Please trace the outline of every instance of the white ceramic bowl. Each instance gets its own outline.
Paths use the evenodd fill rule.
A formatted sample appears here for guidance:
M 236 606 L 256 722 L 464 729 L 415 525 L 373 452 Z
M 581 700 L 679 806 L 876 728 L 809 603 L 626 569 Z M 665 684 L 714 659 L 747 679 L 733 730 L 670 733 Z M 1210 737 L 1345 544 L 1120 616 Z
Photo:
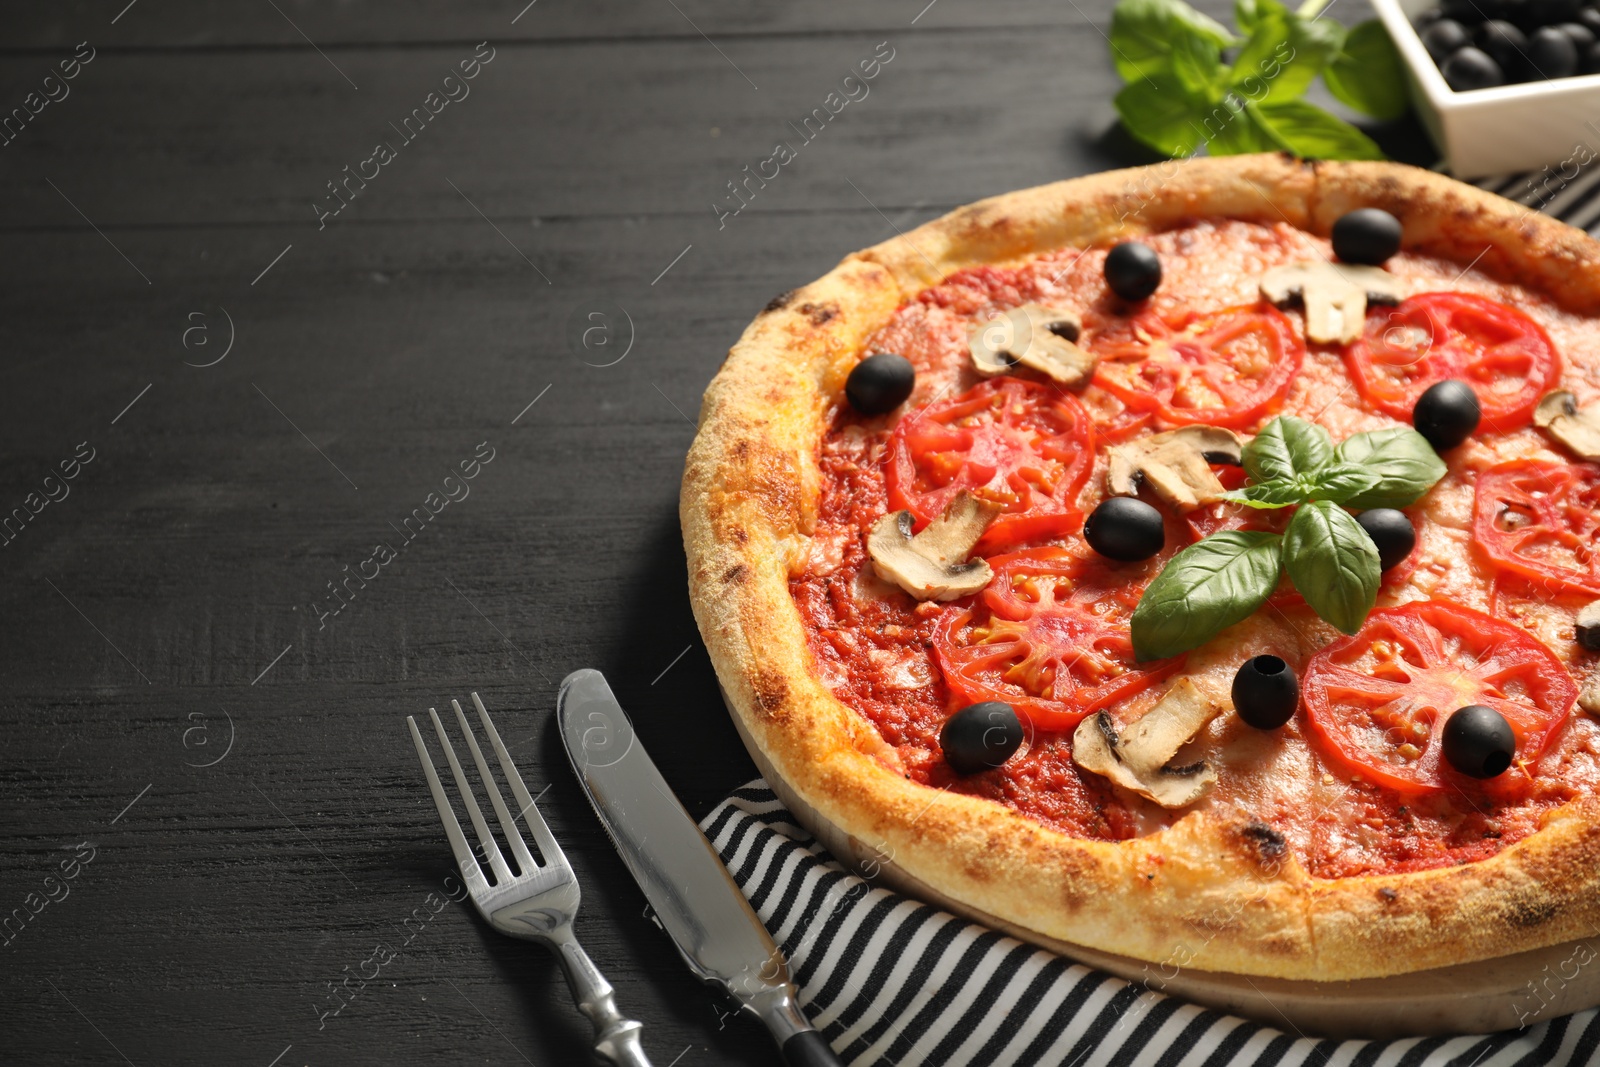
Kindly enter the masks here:
M 1454 176 L 1465 179 L 1527 171 L 1600 156 L 1600 75 L 1552 79 L 1461 93 L 1451 90 L 1411 24 L 1411 18 L 1437 5 L 1436 0 L 1370 0 L 1405 61 L 1413 104 Z

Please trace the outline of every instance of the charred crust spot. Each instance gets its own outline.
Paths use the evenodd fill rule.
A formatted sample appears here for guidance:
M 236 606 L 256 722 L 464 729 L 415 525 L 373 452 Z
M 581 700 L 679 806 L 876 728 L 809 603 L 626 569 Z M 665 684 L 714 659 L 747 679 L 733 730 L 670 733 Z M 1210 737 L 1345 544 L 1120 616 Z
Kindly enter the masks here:
M 1252 821 L 1241 827 L 1239 831 L 1241 837 L 1254 846 L 1260 858 L 1264 861 L 1280 861 L 1288 854 L 1288 844 L 1284 835 L 1266 823 L 1259 821 Z
M 769 301 L 763 308 L 763 314 L 772 313 L 783 309 L 793 300 L 796 290 L 790 290 L 780 294 Z
M 1550 920 L 1556 914 L 1557 906 L 1549 900 L 1523 898 L 1510 901 L 1506 913 L 1506 918 L 1512 924 L 1519 927 L 1528 928 L 1539 926 Z
M 751 447 L 750 442 L 746 439 L 741 439 L 733 443 L 730 449 L 730 454 L 733 459 L 743 461 L 748 457 Z
M 1398 895 L 1397 891 L 1389 887 L 1378 888 L 1377 895 L 1384 903 L 1393 903 L 1398 899 Z
M 986 221 L 991 211 L 990 205 L 979 203 L 966 206 L 956 213 L 956 218 L 962 225 L 979 225 Z
M 1077 913 L 1097 897 L 1100 875 L 1094 863 L 1074 849 L 1060 850 L 1050 849 L 1043 858 L 1045 864 L 1060 871 L 1059 900 L 1066 913 Z
M 732 541 L 742 546 L 748 543 L 749 538 L 747 532 L 741 527 L 735 527 L 730 530 L 729 535 Z
M 808 302 L 800 305 L 796 310 L 801 314 L 806 315 L 813 326 L 821 327 L 839 315 L 839 306 L 835 303 L 815 304 Z
M 748 569 L 745 564 L 739 563 L 730 568 L 723 574 L 722 579 L 723 583 L 742 583 L 746 578 L 748 573 Z
M 787 683 L 781 675 L 771 670 L 760 669 L 753 676 L 751 682 L 756 700 L 762 711 L 770 716 L 782 709 L 789 696 Z

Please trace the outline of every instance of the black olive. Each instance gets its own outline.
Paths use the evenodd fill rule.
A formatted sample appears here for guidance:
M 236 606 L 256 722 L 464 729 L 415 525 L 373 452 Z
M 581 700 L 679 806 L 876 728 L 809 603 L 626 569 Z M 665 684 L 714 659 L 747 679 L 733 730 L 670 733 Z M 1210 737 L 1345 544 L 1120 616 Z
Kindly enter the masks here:
M 1579 12 L 1574 21 L 1587 27 L 1600 38 L 1600 9 L 1590 8 L 1584 8 Z
M 1495 87 L 1505 83 L 1504 73 L 1490 56 L 1478 48 L 1469 46 L 1458 50 L 1441 64 L 1441 72 L 1451 89 L 1458 92 L 1465 92 Z
M 1484 21 L 1485 15 L 1477 0 L 1442 0 L 1441 9 L 1444 16 L 1468 26 L 1476 25 Z
M 1576 17 L 1581 7 L 1579 0 L 1527 0 L 1526 9 L 1527 28 L 1552 26 L 1569 21 Z
M 1452 448 L 1463 442 L 1478 426 L 1481 414 L 1478 398 L 1470 386 L 1460 380 L 1446 379 L 1435 384 L 1423 392 L 1413 407 L 1413 426 L 1439 453 Z
M 866 415 L 878 415 L 886 413 L 901 405 L 910 396 L 915 384 L 915 371 L 911 363 L 901 355 L 890 353 L 878 353 L 861 360 L 848 376 L 845 387 L 846 398 L 855 410 Z
M 1577 45 L 1563 29 L 1555 26 L 1546 26 L 1533 32 L 1529 38 L 1527 58 L 1537 73 L 1547 79 L 1565 78 L 1576 74 L 1579 68 L 1580 57 Z
M 1525 34 L 1511 22 L 1501 19 L 1493 19 L 1480 26 L 1475 36 L 1475 44 L 1496 63 L 1507 81 L 1523 81 L 1527 65 L 1528 40 Z
M 968 775 L 999 767 L 1011 758 L 1023 741 L 1023 728 L 1014 708 L 1007 703 L 991 701 L 969 705 L 959 710 L 945 722 L 940 734 L 940 743 L 947 763 L 959 774 Z
M 1412 21 L 1413 26 L 1419 31 L 1447 17 L 1441 8 L 1433 8 L 1418 14 Z
M 1577 49 L 1580 64 L 1588 51 L 1596 42 L 1597 38 L 1593 30 L 1589 27 L 1577 22 L 1567 22 L 1560 24 L 1557 28 L 1571 39 Z
M 1134 497 L 1114 496 L 1104 500 L 1093 511 L 1084 525 L 1084 538 L 1096 552 L 1110 559 L 1129 562 L 1148 559 L 1162 550 L 1165 542 L 1164 522 L 1161 513 L 1150 505 Z
M 1581 73 L 1590 74 L 1600 73 L 1600 41 L 1586 49 L 1583 55 Z
M 1485 18 L 1489 20 L 1497 20 L 1510 23 L 1525 31 L 1530 31 L 1538 25 L 1534 20 L 1531 0 L 1493 0 L 1484 5 Z
M 1389 508 L 1377 508 L 1364 511 L 1357 517 L 1357 522 L 1368 534 L 1378 551 L 1381 570 L 1387 571 L 1408 557 L 1415 547 L 1416 535 L 1415 528 L 1405 514 L 1398 510 Z
M 1141 301 L 1156 291 L 1162 279 L 1162 265 L 1159 257 L 1153 249 L 1141 243 L 1129 241 L 1113 246 L 1104 263 L 1104 273 L 1107 284 L 1117 296 L 1131 302 Z
M 1333 248 L 1337 256 L 1346 263 L 1380 265 L 1396 253 L 1401 245 L 1402 228 L 1398 219 L 1387 211 L 1375 208 L 1363 208 L 1345 213 L 1334 224 L 1331 235 Z
M 1505 718 L 1492 708 L 1481 705 L 1472 705 L 1458 709 L 1449 716 L 1442 732 L 1442 750 L 1445 760 L 1456 770 L 1471 777 L 1483 779 L 1495 777 L 1507 770 L 1515 754 L 1516 737 Z
M 1239 718 L 1252 727 L 1263 730 L 1279 728 L 1291 719 L 1299 703 L 1299 684 L 1295 673 L 1282 658 L 1271 655 L 1258 655 L 1244 662 L 1237 671 L 1232 686 L 1232 699 Z
M 1426 28 L 1421 34 L 1421 39 L 1430 55 L 1437 61 L 1441 61 L 1460 48 L 1465 47 L 1470 43 L 1470 35 L 1464 26 L 1452 19 L 1441 19 Z

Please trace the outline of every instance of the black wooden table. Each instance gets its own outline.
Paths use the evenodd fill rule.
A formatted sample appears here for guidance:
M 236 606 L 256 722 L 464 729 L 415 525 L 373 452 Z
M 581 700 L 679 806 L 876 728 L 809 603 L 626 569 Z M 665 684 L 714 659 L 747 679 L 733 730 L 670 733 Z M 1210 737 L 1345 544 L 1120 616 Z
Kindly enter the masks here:
M 16 1064 L 580 1064 L 589 1036 L 548 953 L 495 935 L 463 904 L 436 905 L 453 869 L 402 720 L 477 689 L 490 706 L 584 885 L 580 933 L 661 1066 L 772 1062 L 764 1036 L 687 976 L 580 796 L 551 729 L 555 685 L 573 668 L 604 668 L 672 784 L 696 816 L 755 773 L 728 722 L 688 607 L 675 500 L 700 393 L 743 326 L 770 297 L 821 274 L 844 254 L 982 196 L 1149 158 L 1114 130 L 1106 0 L 896 0 L 755 6 L 724 0 L 388 2 L 76 0 L 7 11 L 0 100 L 0 384 L 0 726 L 3 732 L 1 1060 Z M 801 146 L 776 177 L 732 192 L 782 141 Z M 864 95 L 840 82 L 874 56 L 883 62 Z M 844 90 L 856 96 L 824 125 L 804 120 Z M 1417 128 L 1401 123 L 1386 140 L 1416 152 Z

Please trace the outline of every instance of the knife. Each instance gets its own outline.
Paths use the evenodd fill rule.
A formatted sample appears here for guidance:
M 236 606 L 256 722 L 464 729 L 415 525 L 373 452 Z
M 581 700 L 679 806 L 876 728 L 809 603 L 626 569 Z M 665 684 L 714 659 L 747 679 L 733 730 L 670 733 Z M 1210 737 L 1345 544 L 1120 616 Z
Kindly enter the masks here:
M 790 980 L 785 959 L 704 834 L 673 793 L 640 742 L 601 672 L 581 669 L 564 678 L 557 700 L 557 715 L 562 739 L 577 777 L 613 843 L 691 971 L 704 982 L 720 987 L 767 1026 L 789 1067 L 842 1067 L 829 1046 L 799 1009 L 797 992 Z

